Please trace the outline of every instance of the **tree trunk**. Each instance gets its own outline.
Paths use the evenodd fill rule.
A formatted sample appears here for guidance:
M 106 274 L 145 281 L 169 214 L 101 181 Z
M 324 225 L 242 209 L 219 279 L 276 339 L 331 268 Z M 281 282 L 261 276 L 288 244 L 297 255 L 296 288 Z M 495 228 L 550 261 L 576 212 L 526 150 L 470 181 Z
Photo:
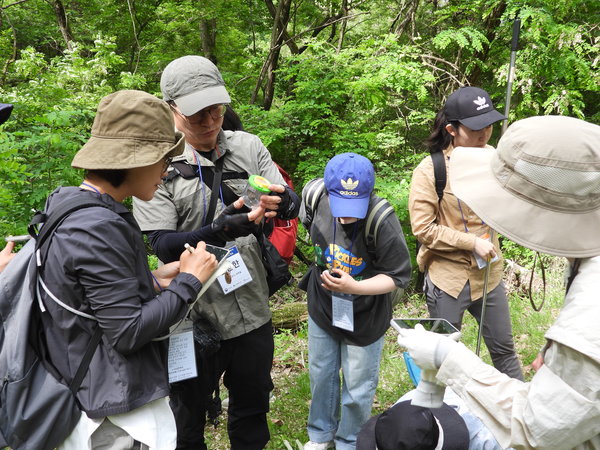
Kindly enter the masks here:
M 294 302 L 292 303 L 285 303 L 273 310 L 272 317 L 272 322 L 273 328 L 277 330 L 284 329 L 288 329 L 295 330 L 299 328 L 301 324 L 308 320 L 307 302 Z
M 0 12 L 5 19 L 9 26 L 11 31 L 12 37 L 12 42 L 13 46 L 11 55 L 6 60 L 2 72 L 0 80 L 1 81 L 0 85 L 3 85 L 5 82 L 8 70 L 11 64 L 16 60 L 17 54 L 17 35 L 16 30 L 7 14 L 5 12 L 3 7 Z
M 292 39 L 287 31 L 287 23 L 282 31 L 283 31 L 282 38 L 283 40 L 290 50 L 291 54 L 298 54 L 299 50 L 293 38 Z M 271 0 L 265 0 L 265 3 L 273 19 L 275 20 L 277 13 L 277 9 Z M 289 16 L 289 9 L 288 14 Z M 290 5 L 291 7 L 291 2 Z
M 49 2 L 54 10 L 61 33 L 68 49 L 72 51 L 72 46 L 73 36 L 71 32 L 65 10 L 61 0 L 53 0 Z
M 506 2 L 500 2 L 497 6 L 486 19 L 484 23 L 485 35 L 490 43 L 496 38 L 496 31 L 500 24 L 500 20 L 506 9 Z M 482 70 L 479 65 L 475 65 L 474 69 L 469 78 L 470 85 L 479 86 L 481 82 Z M 473 58 L 482 61 L 488 60 L 490 46 L 484 46 L 483 51 L 474 53 Z M 508 46 L 510 45 L 511 35 L 504 36 Z
M 284 41 L 283 35 L 286 32 L 292 0 L 280 0 L 278 5 L 273 23 L 269 53 L 259 75 L 250 103 L 255 103 L 259 91 L 265 79 L 267 80 L 264 90 L 263 108 L 266 110 L 270 109 L 273 100 L 276 78 L 275 73 L 278 67 L 280 51 L 281 46 Z
M 215 65 L 217 64 L 216 49 L 216 19 L 215 18 L 211 19 L 202 19 L 200 22 L 200 33 L 202 49 L 203 55 L 208 59 L 212 61 Z
M 414 37 L 415 24 L 416 20 L 416 13 L 418 9 L 419 5 L 419 0 L 409 0 L 403 4 L 399 12 L 393 22 L 391 28 L 392 28 L 392 32 L 400 36 L 405 33 L 405 32 L 410 24 L 411 30 L 411 36 Z
M 339 54 L 342 48 L 347 26 L 348 19 L 347 18 L 349 10 L 348 5 L 348 0 L 343 0 L 342 2 L 341 9 L 340 13 L 344 18 L 340 27 L 340 31 L 339 36 L 336 52 Z

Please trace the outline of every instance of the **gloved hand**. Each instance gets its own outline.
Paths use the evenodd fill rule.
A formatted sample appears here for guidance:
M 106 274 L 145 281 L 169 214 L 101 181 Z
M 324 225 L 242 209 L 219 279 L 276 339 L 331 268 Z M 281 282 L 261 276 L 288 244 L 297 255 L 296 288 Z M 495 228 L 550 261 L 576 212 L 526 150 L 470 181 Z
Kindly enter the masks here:
M 275 211 L 278 218 L 286 220 L 297 217 L 300 207 L 301 201 L 295 192 L 287 186 L 275 184 L 269 184 L 270 194 L 261 196 L 261 206 L 265 208 L 268 211 Z M 272 218 L 272 215 L 267 216 Z
M 223 210 L 219 216 L 212 222 L 211 227 L 217 237 L 225 241 L 231 241 L 239 237 L 248 236 L 246 235 L 257 233 L 259 226 L 253 221 L 249 220 L 248 213 L 244 212 L 240 213 L 240 209 L 237 209 L 233 203 Z
M 280 197 L 281 201 L 277 210 L 278 212 L 278 216 L 283 217 L 288 217 L 291 215 L 291 211 L 295 208 L 295 204 L 294 204 L 290 194 L 291 190 L 287 186 L 282 193 L 273 193 Z
M 431 332 L 425 330 L 422 325 L 417 324 L 414 329 L 403 329 L 399 331 L 398 344 L 407 349 L 416 364 L 423 370 L 437 370 L 441 365 L 448 354 L 457 343 L 462 333 L 457 332 L 447 336 Z

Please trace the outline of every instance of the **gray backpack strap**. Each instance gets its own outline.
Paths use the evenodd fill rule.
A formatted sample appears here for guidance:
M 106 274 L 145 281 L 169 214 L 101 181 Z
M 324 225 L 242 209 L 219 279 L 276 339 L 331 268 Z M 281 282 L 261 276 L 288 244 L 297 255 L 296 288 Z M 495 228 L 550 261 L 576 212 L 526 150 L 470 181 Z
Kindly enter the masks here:
M 395 213 L 393 206 L 386 200 L 378 197 L 376 197 L 370 208 L 366 221 L 365 236 L 366 237 L 367 251 L 372 261 L 376 260 L 376 248 L 378 232 L 381 224 L 390 214 Z M 395 288 L 390 294 L 390 298 L 392 303 L 392 307 L 396 305 L 400 300 L 404 290 L 400 288 Z
M 306 204 L 309 208 L 312 214 L 315 211 L 322 195 L 325 191 L 325 187 L 323 178 L 318 178 L 309 183 L 306 192 Z
M 372 205 L 370 205 L 369 212 L 367 216 L 365 228 L 367 242 L 367 246 L 370 256 L 373 256 L 375 252 L 377 241 L 378 231 L 381 224 L 389 214 L 394 213 L 394 208 L 387 200 L 377 197 L 376 197 Z M 371 259 L 376 259 L 372 257 Z
M 299 215 L 301 222 L 310 234 L 309 229 L 312 223 L 315 212 L 317 209 L 320 201 L 326 191 L 323 178 L 318 178 L 310 181 L 304 188 L 302 194 L 302 202 Z

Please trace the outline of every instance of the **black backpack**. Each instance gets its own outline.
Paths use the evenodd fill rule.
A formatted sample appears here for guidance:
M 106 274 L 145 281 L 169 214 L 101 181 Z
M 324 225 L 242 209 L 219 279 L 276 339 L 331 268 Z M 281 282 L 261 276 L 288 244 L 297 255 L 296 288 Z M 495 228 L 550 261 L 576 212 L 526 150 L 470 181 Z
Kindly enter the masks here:
M 82 414 L 75 395 L 87 371 L 89 364 L 102 336 L 100 326 L 96 328 L 70 387 L 62 383 L 56 370 L 46 358 L 45 339 L 43 334 L 42 317 L 46 313 L 39 297 L 38 268 L 42 265 L 52 233 L 68 215 L 80 209 L 95 206 L 110 207 L 99 199 L 80 198 L 60 203 L 51 214 L 37 213 L 30 224 L 30 233 L 34 238 L 23 247 L 0 275 L 0 316 L 2 320 L 0 331 L 0 375 L 2 382 L 0 393 L 0 447 L 8 445 L 14 450 L 50 450 L 62 443 L 75 427 Z M 34 230 L 39 224 L 43 224 L 38 235 Z M 84 314 L 71 309 L 73 313 Z

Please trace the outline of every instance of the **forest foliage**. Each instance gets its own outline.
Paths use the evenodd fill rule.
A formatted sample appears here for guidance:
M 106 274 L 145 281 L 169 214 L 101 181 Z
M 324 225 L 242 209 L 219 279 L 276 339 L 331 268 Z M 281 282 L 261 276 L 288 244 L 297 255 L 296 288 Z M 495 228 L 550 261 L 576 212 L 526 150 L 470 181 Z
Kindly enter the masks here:
M 16 104 L 10 121 L 0 128 L 0 234 L 23 234 L 33 208 L 41 208 L 46 197 L 56 186 L 78 184 L 82 174 L 70 167 L 71 158 L 89 136 L 96 106 L 102 96 L 119 89 L 141 89 L 160 96 L 159 82 L 161 70 L 173 59 L 188 54 L 204 55 L 216 61 L 223 74 L 234 104 L 247 130 L 259 135 L 279 163 L 291 173 L 299 189 L 311 178 L 321 174 L 326 161 L 335 154 L 348 151 L 359 152 L 374 161 L 378 175 L 377 190 L 393 202 L 402 221 L 407 224 L 406 202 L 411 171 L 423 156 L 423 142 L 437 110 L 451 91 L 464 84 L 481 86 L 490 93 L 498 109 L 503 112 L 513 20 L 518 13 L 522 23 L 509 121 L 533 115 L 556 114 L 575 116 L 600 124 L 599 26 L 600 8 L 597 0 L 291 0 L 200 0 L 0 0 L 0 102 Z

